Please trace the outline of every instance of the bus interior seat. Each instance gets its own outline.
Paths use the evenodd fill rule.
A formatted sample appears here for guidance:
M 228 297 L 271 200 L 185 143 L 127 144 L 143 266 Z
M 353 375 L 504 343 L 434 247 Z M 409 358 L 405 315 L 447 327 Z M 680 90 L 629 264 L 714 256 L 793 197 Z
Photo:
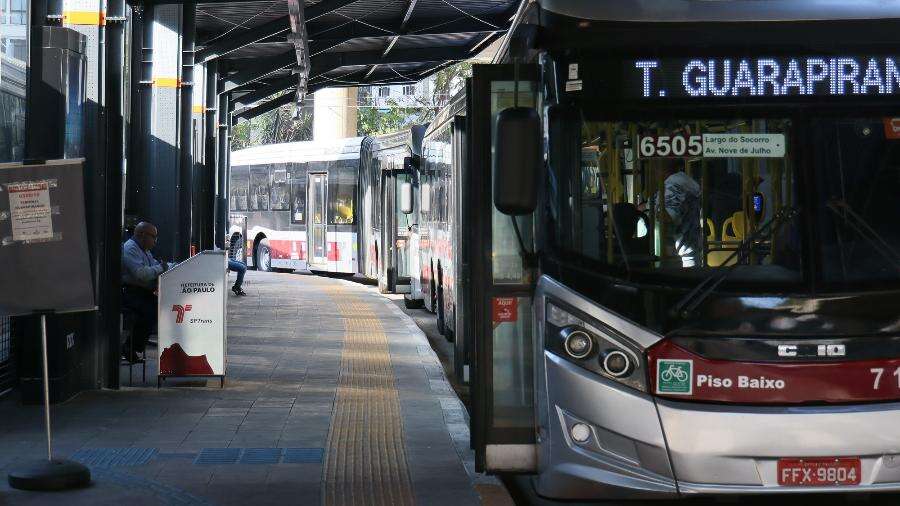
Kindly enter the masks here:
M 722 228 L 722 236 L 723 250 L 707 252 L 707 265 L 713 267 L 732 265 L 736 263 L 736 257 L 728 260 L 737 248 L 738 244 L 744 240 L 745 236 L 746 218 L 743 211 L 737 211 L 724 221 Z
M 744 211 L 737 211 L 723 223 L 722 230 L 722 241 L 739 243 L 743 241 L 745 237 L 746 225 L 746 217 Z
M 706 217 L 705 224 L 705 230 L 708 241 L 716 241 L 716 229 L 715 224 L 712 219 Z

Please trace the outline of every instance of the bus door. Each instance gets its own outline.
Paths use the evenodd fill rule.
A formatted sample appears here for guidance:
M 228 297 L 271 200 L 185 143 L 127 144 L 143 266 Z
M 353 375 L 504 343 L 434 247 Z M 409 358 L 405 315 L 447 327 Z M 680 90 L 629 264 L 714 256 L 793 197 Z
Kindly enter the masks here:
M 308 194 L 307 203 L 308 209 L 307 214 L 309 250 L 309 266 L 327 269 L 326 238 L 326 225 L 327 221 L 326 210 L 326 195 L 327 173 L 309 173 L 307 188 Z
M 451 197 L 454 201 L 455 215 L 452 220 L 451 235 L 459 240 L 454 246 L 454 293 L 456 304 L 454 330 L 455 334 L 454 347 L 454 376 L 468 385 L 471 378 L 471 360 L 474 348 L 473 340 L 474 332 L 469 326 L 471 319 L 467 311 L 471 295 L 470 262 L 471 251 L 466 240 L 468 236 L 465 232 L 471 224 L 471 210 L 463 200 L 466 194 L 465 189 L 470 187 L 467 160 L 467 116 L 458 115 L 453 118 L 452 131 L 452 170 L 451 180 L 453 181 Z
M 515 105 L 539 108 L 535 66 L 523 65 L 519 68 L 518 101 L 516 96 L 513 65 L 474 65 L 467 98 L 467 163 L 470 168 L 461 201 L 471 217 L 466 227 L 459 229 L 470 252 L 470 286 L 465 311 L 470 318 L 475 350 L 470 387 L 472 394 L 471 438 L 476 455 L 476 468 L 490 472 L 530 472 L 536 470 L 535 419 L 534 411 L 533 302 L 534 271 L 524 259 L 530 256 L 523 252 L 516 237 L 513 218 L 528 252 L 534 252 L 532 216 L 509 217 L 495 208 L 492 201 L 493 185 L 503 182 L 492 181 L 492 153 L 493 123 L 499 111 Z
M 394 223 L 397 217 L 393 211 L 395 206 L 394 175 L 391 169 L 386 167 L 380 173 L 381 180 L 379 186 L 381 194 L 380 198 L 381 208 L 379 213 L 381 218 L 379 242 L 382 246 L 380 270 L 378 277 L 379 290 L 384 293 L 394 292 L 396 284 L 395 233 Z
M 394 285 L 393 292 L 398 293 L 410 293 L 411 278 L 410 273 L 410 230 L 413 223 L 413 214 L 407 215 L 402 212 L 400 197 L 401 193 L 401 185 L 413 183 L 413 158 L 408 156 L 397 162 L 397 166 L 392 175 L 393 183 L 393 209 L 394 221 L 392 229 L 394 232 L 393 243 L 395 247 L 393 258 L 395 268 Z

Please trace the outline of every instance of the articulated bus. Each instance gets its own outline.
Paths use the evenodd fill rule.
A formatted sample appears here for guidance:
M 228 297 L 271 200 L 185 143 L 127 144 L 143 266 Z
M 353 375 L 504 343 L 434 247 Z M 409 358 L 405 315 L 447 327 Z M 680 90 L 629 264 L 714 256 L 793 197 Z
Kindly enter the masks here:
M 418 184 L 414 168 L 421 154 L 421 144 L 425 126 L 412 126 L 399 132 L 363 139 L 360 157 L 358 222 L 360 232 L 359 243 L 360 273 L 366 277 L 377 281 L 380 292 L 410 294 L 411 272 L 416 272 L 419 259 L 410 253 L 419 249 L 417 224 L 412 217 L 418 213 L 417 202 L 412 201 L 412 187 Z M 409 214 L 404 213 L 401 190 L 407 186 L 407 202 Z M 407 306 L 412 307 L 412 299 L 405 295 Z
M 260 270 L 285 269 L 289 270 L 308 269 L 314 272 L 352 275 L 358 271 L 357 247 L 356 200 L 362 138 L 351 138 L 332 141 L 299 142 L 258 146 L 231 153 L 230 198 L 230 238 L 237 247 L 232 251 L 235 256 Z
M 843 493 L 900 491 L 900 65 L 900 2 L 632 0 L 539 0 L 523 3 L 496 64 L 475 66 L 464 96 L 434 121 L 425 137 L 416 187 L 421 250 L 452 252 L 457 258 L 419 264 L 426 303 L 441 306 L 439 287 L 453 284 L 455 345 L 470 348 L 456 357 L 470 367 L 472 442 L 480 471 L 533 473 L 537 493 L 553 499 L 664 498 L 710 495 L 816 492 Z M 446 220 L 431 210 L 440 198 L 454 203 Z M 429 228 L 437 222 L 452 224 L 440 231 Z

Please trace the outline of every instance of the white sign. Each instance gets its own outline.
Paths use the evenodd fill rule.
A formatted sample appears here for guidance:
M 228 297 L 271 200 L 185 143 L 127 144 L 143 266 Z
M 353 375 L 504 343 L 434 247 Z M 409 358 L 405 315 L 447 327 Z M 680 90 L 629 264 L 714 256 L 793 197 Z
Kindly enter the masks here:
M 717 134 L 661 136 L 643 136 L 638 139 L 638 150 L 641 158 L 691 158 L 696 157 L 719 158 L 780 158 L 785 156 L 785 138 L 783 134 L 727 134 Z
M 781 158 L 785 156 L 785 138 L 783 134 L 703 134 L 703 156 L 709 158 Z
M 6 186 L 9 194 L 10 210 L 13 241 L 28 241 L 53 239 L 53 232 L 48 181 L 38 181 L 34 182 L 11 183 Z
M 162 274 L 159 280 L 159 305 L 158 322 L 159 370 L 161 376 L 225 376 L 226 318 L 226 289 L 227 259 L 225 251 L 204 251 Z
M 583 89 L 583 80 L 572 80 L 565 83 L 565 92 L 580 91 Z

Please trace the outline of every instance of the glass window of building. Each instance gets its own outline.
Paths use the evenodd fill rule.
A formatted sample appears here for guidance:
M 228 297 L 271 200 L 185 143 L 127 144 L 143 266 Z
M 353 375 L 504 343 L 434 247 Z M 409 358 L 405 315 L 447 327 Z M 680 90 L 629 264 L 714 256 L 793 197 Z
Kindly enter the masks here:
M 0 60 L 2 64 L 0 71 L 0 162 L 21 161 L 24 155 L 26 92 L 27 30 L 27 4 L 25 0 L 3 0 L 0 4 L 0 35 Z

